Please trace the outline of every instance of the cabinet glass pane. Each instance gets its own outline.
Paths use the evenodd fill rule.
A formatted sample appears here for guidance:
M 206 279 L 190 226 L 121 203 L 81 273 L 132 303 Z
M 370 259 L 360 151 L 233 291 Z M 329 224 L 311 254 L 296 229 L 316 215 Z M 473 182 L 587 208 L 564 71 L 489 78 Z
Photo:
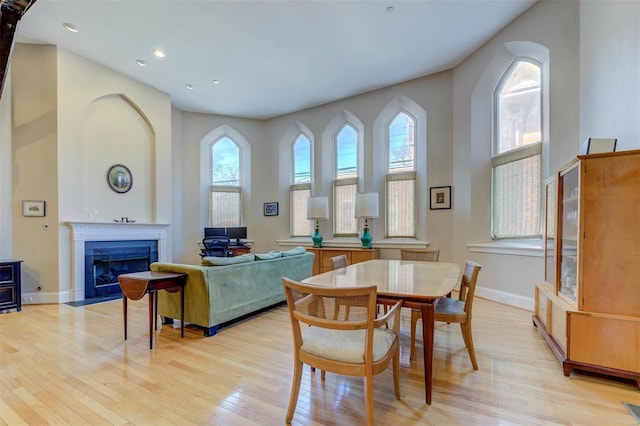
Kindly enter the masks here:
M 556 282 L 555 253 L 556 226 L 557 210 L 557 181 L 555 178 L 548 182 L 545 187 L 546 196 L 545 233 L 545 281 L 555 286 Z
M 579 167 L 576 166 L 561 177 L 560 183 L 562 198 L 561 210 L 562 217 L 561 221 L 562 225 L 561 233 L 560 250 L 561 255 L 560 264 L 560 285 L 558 291 L 572 301 L 576 301 L 578 280 L 577 273 L 577 250 L 579 210 Z

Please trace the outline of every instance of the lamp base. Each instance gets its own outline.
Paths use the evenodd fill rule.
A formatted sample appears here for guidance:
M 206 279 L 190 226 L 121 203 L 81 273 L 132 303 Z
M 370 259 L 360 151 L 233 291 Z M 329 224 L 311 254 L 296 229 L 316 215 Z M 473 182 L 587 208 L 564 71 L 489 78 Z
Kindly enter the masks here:
M 369 232 L 369 228 L 364 228 L 364 231 L 362 236 L 360 239 L 362 243 L 362 248 L 372 249 L 372 237 Z
M 323 237 L 321 235 L 318 229 L 316 229 L 314 234 L 312 238 L 314 248 L 321 248 L 322 246 Z

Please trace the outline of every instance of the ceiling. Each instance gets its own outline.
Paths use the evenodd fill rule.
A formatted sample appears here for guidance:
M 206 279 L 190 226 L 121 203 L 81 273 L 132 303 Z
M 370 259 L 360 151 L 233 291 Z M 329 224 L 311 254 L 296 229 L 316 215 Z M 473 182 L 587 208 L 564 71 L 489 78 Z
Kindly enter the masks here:
M 38 0 L 28 11 L 19 23 L 15 41 L 52 44 L 92 60 L 170 95 L 174 107 L 181 110 L 250 118 L 270 118 L 355 95 L 454 67 L 535 2 L 531 0 L 313 1 L 220 1 L 154 0 L 123 1 L 115 0 Z M 153 49 L 162 49 L 167 53 L 163 59 L 154 58 Z M 64 29 L 63 22 L 75 25 L 79 31 L 74 33 Z M 148 66 L 140 67 L 135 60 L 144 60 Z

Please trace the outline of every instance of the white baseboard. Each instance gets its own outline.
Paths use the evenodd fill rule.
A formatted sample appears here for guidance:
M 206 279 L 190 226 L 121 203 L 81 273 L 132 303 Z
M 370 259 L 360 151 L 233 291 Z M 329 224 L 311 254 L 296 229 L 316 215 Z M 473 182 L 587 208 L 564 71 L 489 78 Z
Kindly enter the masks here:
M 64 292 L 60 293 L 56 292 L 37 292 L 25 293 L 23 292 L 21 296 L 22 300 L 22 305 L 39 304 L 54 304 L 65 303 L 71 301 L 70 297 L 68 292 Z
M 535 305 L 534 299 L 497 290 L 487 288 L 477 287 L 476 290 L 476 296 L 486 299 L 533 312 Z

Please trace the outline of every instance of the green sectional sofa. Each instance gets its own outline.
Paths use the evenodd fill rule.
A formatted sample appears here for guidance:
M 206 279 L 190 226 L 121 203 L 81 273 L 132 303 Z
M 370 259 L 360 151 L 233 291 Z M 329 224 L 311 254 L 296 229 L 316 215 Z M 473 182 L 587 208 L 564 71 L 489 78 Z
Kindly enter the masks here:
M 283 277 L 300 280 L 311 276 L 314 254 L 305 251 L 302 247 L 286 251 L 263 254 L 248 254 L 231 258 L 203 258 L 203 264 L 212 264 L 217 266 L 206 266 L 155 262 L 149 268 L 154 271 L 185 273 L 189 275 L 185 290 L 185 306 L 184 317 L 186 323 L 194 324 L 203 328 L 205 336 L 216 335 L 219 325 L 280 303 L 285 300 L 282 282 Z M 158 314 L 168 319 L 180 319 L 179 293 L 158 292 Z

